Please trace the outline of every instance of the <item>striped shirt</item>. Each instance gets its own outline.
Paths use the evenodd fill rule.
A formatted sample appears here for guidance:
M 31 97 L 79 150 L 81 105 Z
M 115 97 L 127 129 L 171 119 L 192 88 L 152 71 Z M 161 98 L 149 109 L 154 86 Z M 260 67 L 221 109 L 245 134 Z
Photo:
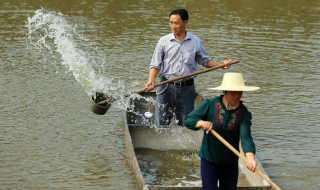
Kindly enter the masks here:
M 202 65 L 206 67 L 209 60 L 211 59 L 206 52 L 201 40 L 196 36 L 190 33 L 187 33 L 185 39 L 181 42 L 175 39 L 175 37 L 172 33 L 162 37 L 158 42 L 155 49 L 150 65 L 150 69 L 155 67 L 159 72 L 159 76 L 169 79 L 192 73 L 198 71 L 198 65 Z

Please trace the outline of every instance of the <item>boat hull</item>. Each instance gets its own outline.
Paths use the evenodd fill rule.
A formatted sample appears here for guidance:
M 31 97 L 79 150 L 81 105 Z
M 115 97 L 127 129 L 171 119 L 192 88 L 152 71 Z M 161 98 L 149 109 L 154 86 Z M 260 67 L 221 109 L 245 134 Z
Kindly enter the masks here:
M 137 188 L 143 190 L 201 190 L 201 185 L 184 186 L 174 185 L 152 184 L 147 184 L 142 174 L 141 168 L 138 161 L 136 153 L 136 149 L 152 149 L 160 151 L 181 150 L 197 150 L 199 149 L 203 133 L 201 130 L 196 132 L 183 127 L 173 125 L 168 128 L 162 128 L 160 129 L 153 126 L 153 118 L 149 118 L 145 113 L 146 112 L 154 113 L 154 105 L 147 101 L 145 102 L 140 100 L 137 102 L 133 100 L 134 108 L 127 112 L 124 121 L 122 125 L 125 142 L 125 148 L 128 162 L 135 176 L 137 184 Z M 239 171 L 241 175 L 247 182 L 244 184 L 239 183 L 238 188 L 240 190 L 270 190 L 271 186 L 264 180 L 257 175 L 248 170 L 243 162 L 239 158 Z M 196 105 L 202 101 L 202 97 L 198 95 Z M 258 161 L 258 167 L 265 173 L 260 163 Z M 152 93 L 147 96 L 148 98 L 156 96 Z M 137 115 L 136 116 L 132 115 L 134 111 Z M 172 168 L 177 167 L 173 165 Z M 176 140 L 178 139 L 184 139 L 182 140 Z M 178 136 L 182 138 L 177 138 Z

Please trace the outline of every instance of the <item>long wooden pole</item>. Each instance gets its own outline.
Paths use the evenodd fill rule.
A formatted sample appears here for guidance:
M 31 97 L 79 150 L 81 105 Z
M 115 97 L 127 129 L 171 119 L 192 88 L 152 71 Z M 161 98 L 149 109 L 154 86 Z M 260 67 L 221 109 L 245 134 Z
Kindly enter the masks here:
M 220 65 L 206 69 L 202 70 L 192 73 L 188 74 L 178 77 L 167 80 L 154 85 L 155 88 L 159 86 L 161 86 L 168 83 L 183 79 L 196 75 L 198 75 L 204 73 L 224 67 L 224 64 L 222 64 Z M 230 65 L 235 64 L 240 62 L 237 60 L 230 62 Z M 145 89 L 141 89 L 141 90 L 136 91 L 133 93 L 141 93 L 145 91 Z
M 192 76 L 197 75 L 204 73 L 224 67 L 224 64 L 220 64 L 220 65 L 206 69 L 202 70 L 192 73 L 184 75 L 179 77 L 173 78 L 169 80 L 164 81 L 154 85 L 154 88 L 158 87 L 171 82 L 187 78 Z M 101 105 L 108 103 L 109 104 L 116 100 L 115 98 L 109 98 L 108 100 L 104 100 L 96 104 Z M 145 91 L 144 87 L 143 89 L 137 91 L 131 92 L 134 93 L 141 93 L 145 92 Z M 230 65 L 235 64 L 240 62 L 237 60 L 230 62 Z M 127 94 L 124 96 L 126 97 L 130 96 L 131 93 Z
M 228 148 L 234 153 L 243 161 L 247 164 L 248 164 L 248 160 L 244 155 L 240 153 L 222 137 L 215 131 L 212 129 L 210 132 Z M 258 166 L 255 172 L 261 177 L 269 183 L 273 188 L 273 189 L 277 190 L 281 190 L 281 188 L 274 183 L 271 179 L 260 170 Z

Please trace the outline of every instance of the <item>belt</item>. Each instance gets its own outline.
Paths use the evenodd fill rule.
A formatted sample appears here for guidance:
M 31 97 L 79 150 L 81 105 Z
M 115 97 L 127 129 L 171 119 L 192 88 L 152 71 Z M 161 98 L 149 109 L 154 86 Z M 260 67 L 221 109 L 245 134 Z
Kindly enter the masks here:
M 188 79 L 190 80 L 182 81 L 177 81 L 169 82 L 169 84 L 174 84 L 172 85 L 178 87 L 185 86 L 190 86 L 194 85 L 194 79 Z M 164 81 L 169 80 L 167 79 L 163 77 L 162 76 L 162 81 Z

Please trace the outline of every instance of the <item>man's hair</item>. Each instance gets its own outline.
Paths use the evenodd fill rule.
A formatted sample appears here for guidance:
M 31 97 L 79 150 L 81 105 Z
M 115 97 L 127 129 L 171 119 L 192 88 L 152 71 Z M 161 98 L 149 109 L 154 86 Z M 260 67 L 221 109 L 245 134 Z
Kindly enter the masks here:
M 170 16 L 173 15 L 180 15 L 180 16 L 183 21 L 188 20 L 189 17 L 188 14 L 187 10 L 183 9 L 177 9 L 173 10 L 170 14 Z

